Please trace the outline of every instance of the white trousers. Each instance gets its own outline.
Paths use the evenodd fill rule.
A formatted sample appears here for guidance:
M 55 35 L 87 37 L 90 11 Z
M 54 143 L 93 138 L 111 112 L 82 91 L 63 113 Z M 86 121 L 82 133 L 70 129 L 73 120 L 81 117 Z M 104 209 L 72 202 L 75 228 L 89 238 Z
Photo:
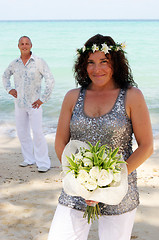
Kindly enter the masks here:
M 83 218 L 83 212 L 58 204 L 53 220 L 51 226 L 49 233 L 48 240 L 87 240 L 91 224 L 88 224 L 86 218 Z M 119 215 L 103 216 L 99 217 L 98 224 L 98 228 L 99 240 L 130 240 L 135 217 L 136 209 L 132 210 L 134 211 L 129 212 Z
M 19 108 L 16 103 L 15 106 L 15 114 L 16 124 L 17 134 L 19 138 L 21 144 L 21 148 L 24 160 L 24 162 L 29 163 L 27 164 L 32 164 L 36 163 L 37 167 L 45 167 L 49 169 L 51 164 L 48 155 L 48 148 L 46 140 L 43 133 L 42 126 L 42 106 L 38 109 L 29 109 Z M 32 140 L 31 133 L 31 129 L 33 134 L 33 138 Z

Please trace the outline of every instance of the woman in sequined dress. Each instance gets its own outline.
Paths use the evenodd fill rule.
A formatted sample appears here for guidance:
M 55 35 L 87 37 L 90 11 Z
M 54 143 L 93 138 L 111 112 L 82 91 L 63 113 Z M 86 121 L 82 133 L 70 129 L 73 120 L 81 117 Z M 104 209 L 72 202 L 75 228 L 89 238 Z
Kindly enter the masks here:
M 63 150 L 70 139 L 84 141 L 88 141 L 94 144 L 100 139 L 101 145 L 106 144 L 113 148 L 119 147 L 119 151 L 127 162 L 128 174 L 128 191 L 126 195 L 119 205 L 107 205 L 99 202 L 101 216 L 98 221 L 98 231 L 100 240 L 130 240 L 136 209 L 139 203 L 139 196 L 137 186 L 137 182 L 136 169 L 153 153 L 153 139 L 151 125 L 148 110 L 143 96 L 140 90 L 137 88 L 132 76 L 130 68 L 123 49 L 124 45 L 115 43 L 111 37 L 103 36 L 98 34 L 89 39 L 85 44 L 83 48 L 77 50 L 78 54 L 74 69 L 76 81 L 81 87 L 69 91 L 66 95 L 63 102 L 58 124 L 55 143 L 55 149 L 60 162 Z M 94 201 L 89 201 L 80 197 L 68 195 L 62 190 L 52 224 L 50 230 L 48 240 L 87 240 L 91 224 L 88 224 L 83 215 L 87 205 L 91 205 Z M 138 146 L 134 153 L 132 150 L 132 137 L 133 133 L 137 142 Z

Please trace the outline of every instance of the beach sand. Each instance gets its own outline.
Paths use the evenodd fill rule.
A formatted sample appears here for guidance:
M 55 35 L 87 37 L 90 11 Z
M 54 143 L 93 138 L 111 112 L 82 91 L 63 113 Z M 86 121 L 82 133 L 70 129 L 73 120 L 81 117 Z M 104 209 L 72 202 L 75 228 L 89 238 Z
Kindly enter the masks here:
M 24 167 L 19 167 L 19 163 L 23 161 L 18 138 L 9 138 L 5 136 L 1 136 L 0 143 L 0 240 L 47 240 L 48 233 L 61 189 L 62 185 L 62 180 L 60 175 L 61 169 L 59 162 L 57 159 L 54 149 L 54 139 L 47 138 L 49 149 L 49 154 L 52 164 L 50 171 L 43 173 L 39 173 L 35 165 L 23 168 Z M 144 240 L 158 240 L 159 228 L 159 160 L 158 162 L 159 154 L 158 146 L 156 146 L 155 152 L 142 166 L 138 168 L 138 183 L 140 194 L 140 206 L 138 207 L 131 239 Z M 92 225 L 88 240 L 98 240 L 97 224 L 97 220 Z

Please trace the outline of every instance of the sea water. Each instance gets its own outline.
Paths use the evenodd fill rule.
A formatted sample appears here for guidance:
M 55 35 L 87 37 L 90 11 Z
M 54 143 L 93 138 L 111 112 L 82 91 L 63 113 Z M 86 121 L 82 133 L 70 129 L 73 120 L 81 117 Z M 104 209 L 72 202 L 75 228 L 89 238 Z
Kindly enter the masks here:
M 150 114 L 154 137 L 159 138 L 159 87 L 158 83 L 159 79 L 159 21 L 121 21 L 113 20 L 84 21 L 1 21 L 0 24 L 0 77 L 11 61 L 18 57 L 19 57 L 18 40 L 21 36 L 26 35 L 31 38 L 33 45 L 32 51 L 36 55 L 43 58 L 49 66 L 55 78 L 55 86 L 53 92 L 49 101 L 43 105 L 43 124 L 45 136 L 55 134 L 61 106 L 64 96 L 69 89 L 76 87 L 72 69 L 76 55 L 76 49 L 82 47 L 86 40 L 98 33 L 111 36 L 116 42 L 125 42 L 127 46 L 126 50 L 128 59 L 133 73 L 134 78 L 144 95 Z M 14 105 L 12 96 L 6 93 L 3 87 L 2 81 L 0 81 L 0 134 L 6 134 L 12 137 L 16 136 L 14 113 Z

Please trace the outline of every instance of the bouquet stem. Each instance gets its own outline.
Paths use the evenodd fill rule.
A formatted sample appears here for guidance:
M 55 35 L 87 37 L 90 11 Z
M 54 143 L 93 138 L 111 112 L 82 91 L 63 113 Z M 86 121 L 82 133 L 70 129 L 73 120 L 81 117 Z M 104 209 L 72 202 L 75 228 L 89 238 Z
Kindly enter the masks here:
M 92 222 L 92 224 L 96 217 L 97 217 L 98 220 L 99 218 L 99 214 L 101 217 L 100 208 L 99 210 L 99 205 L 97 204 L 94 206 L 89 206 L 88 204 L 85 212 L 83 216 L 83 218 L 86 218 L 86 216 L 88 220 L 88 224 L 90 224 L 90 219 Z

